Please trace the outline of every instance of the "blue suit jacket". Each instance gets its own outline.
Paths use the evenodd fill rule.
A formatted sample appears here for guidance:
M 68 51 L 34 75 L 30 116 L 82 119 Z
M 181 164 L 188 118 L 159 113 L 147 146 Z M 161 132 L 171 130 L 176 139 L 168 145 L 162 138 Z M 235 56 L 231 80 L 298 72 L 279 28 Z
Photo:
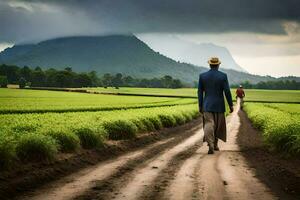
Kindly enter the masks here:
M 233 106 L 232 98 L 230 90 L 228 81 L 227 76 L 225 73 L 218 71 L 218 69 L 210 69 L 210 70 L 204 73 L 200 74 L 199 78 L 198 91 L 198 97 L 199 107 L 200 111 L 201 109 L 205 112 L 213 112 L 220 113 L 225 112 L 225 108 L 224 95 L 225 93 L 225 96 L 229 105 L 229 106 Z

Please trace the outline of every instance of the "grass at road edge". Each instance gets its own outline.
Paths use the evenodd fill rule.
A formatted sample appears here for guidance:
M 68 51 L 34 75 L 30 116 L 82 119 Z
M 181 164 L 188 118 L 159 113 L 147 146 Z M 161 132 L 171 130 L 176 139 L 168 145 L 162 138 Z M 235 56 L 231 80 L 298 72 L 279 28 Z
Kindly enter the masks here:
M 262 131 L 264 140 L 267 145 L 273 150 L 281 151 L 289 155 L 300 155 L 300 113 L 295 111 L 299 110 L 300 105 L 297 104 L 285 106 L 281 109 L 281 104 L 274 104 L 250 103 L 246 103 L 245 106 L 245 110 L 248 116 L 252 122 L 254 126 Z

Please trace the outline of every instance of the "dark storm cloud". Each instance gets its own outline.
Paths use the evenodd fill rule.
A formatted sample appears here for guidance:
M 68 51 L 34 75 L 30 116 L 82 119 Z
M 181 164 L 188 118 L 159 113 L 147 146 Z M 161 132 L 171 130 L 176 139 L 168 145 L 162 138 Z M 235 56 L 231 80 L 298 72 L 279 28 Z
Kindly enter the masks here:
M 273 34 L 286 34 L 282 24 L 285 21 L 300 21 L 300 16 L 298 11 L 300 8 L 300 0 L 228 0 L 224 1 L 218 0 L 28 0 L 24 1 L 16 0 L 3 0 L 0 3 L 0 24 L 1 30 L 0 37 L 0 41 L 16 42 L 33 40 L 37 40 L 60 36 L 71 35 L 80 35 L 114 33 L 125 33 L 132 32 L 136 33 L 155 32 L 175 32 L 182 33 L 205 32 L 212 32 L 216 33 L 225 32 L 255 32 Z

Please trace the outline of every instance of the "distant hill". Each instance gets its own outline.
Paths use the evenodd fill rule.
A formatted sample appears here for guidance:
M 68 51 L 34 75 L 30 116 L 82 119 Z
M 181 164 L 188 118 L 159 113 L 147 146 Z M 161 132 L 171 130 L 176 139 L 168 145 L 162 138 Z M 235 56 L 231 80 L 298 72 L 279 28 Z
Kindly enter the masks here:
M 207 62 L 210 57 L 215 56 L 219 57 L 222 63 L 222 68 L 227 69 L 232 69 L 238 71 L 247 72 L 242 67 L 238 65 L 227 48 L 210 43 L 202 43 L 198 44 L 184 40 L 173 35 L 162 36 L 144 35 L 140 35 L 140 39 L 147 43 L 150 47 L 173 59 L 178 60 L 189 63 L 199 66 L 208 66 Z
M 300 82 L 300 77 L 292 76 L 289 76 L 285 77 L 281 77 L 276 80 L 280 80 L 284 81 L 288 80 L 292 81 L 293 80 L 297 82 Z
M 242 67 L 238 65 L 227 48 L 215 45 L 211 43 L 203 43 L 201 44 L 191 45 L 187 50 L 185 55 L 185 61 L 197 65 L 202 66 L 206 66 L 207 64 L 207 58 L 211 57 L 212 55 L 215 56 L 219 57 L 222 63 L 222 68 L 228 69 L 232 69 L 237 71 L 246 72 Z
M 5 64 L 12 64 L 20 66 L 26 65 L 33 67 L 39 66 L 43 68 L 49 68 L 62 69 L 71 66 L 73 70 L 78 72 L 97 71 L 99 75 L 106 73 L 119 73 L 139 78 L 146 78 L 161 77 L 165 75 L 170 75 L 175 78 L 178 78 L 187 83 L 192 83 L 198 80 L 199 73 L 208 70 L 207 68 L 177 62 L 154 51 L 143 42 L 133 35 L 112 35 L 108 36 L 90 36 L 70 37 L 47 40 L 36 44 L 16 45 L 7 49 L 0 53 L 0 63 Z M 276 80 L 275 78 L 266 76 L 258 76 L 232 70 L 223 69 L 228 75 L 231 84 L 239 83 L 247 80 L 252 83 L 256 83 L 260 81 Z

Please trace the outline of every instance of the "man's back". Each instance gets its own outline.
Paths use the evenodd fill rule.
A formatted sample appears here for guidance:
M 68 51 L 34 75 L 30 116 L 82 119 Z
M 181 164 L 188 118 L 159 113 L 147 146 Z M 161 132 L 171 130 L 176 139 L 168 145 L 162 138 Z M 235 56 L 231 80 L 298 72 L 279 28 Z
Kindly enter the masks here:
M 231 94 L 227 77 L 225 73 L 218 71 L 219 65 L 221 64 L 220 60 L 216 57 L 212 57 L 208 62 L 210 66 L 211 70 L 207 72 L 200 74 L 199 78 L 198 93 L 199 110 L 202 113 L 203 119 L 204 141 L 208 143 L 209 149 L 208 154 L 212 154 L 216 151 L 220 150 L 218 146 L 218 138 L 226 142 L 227 135 L 226 128 L 225 111 L 224 92 L 230 108 L 230 112 L 233 112 L 233 106 Z
M 238 88 L 236 91 L 236 93 L 237 97 L 242 98 L 245 96 L 244 90 L 242 88 Z
M 205 112 L 214 112 L 218 113 L 225 112 L 225 107 L 224 96 L 224 92 L 229 105 L 232 106 L 232 99 L 228 82 L 227 76 L 225 73 L 221 72 L 216 69 L 212 69 L 204 73 L 200 74 L 198 91 L 199 105 L 203 110 Z M 203 97 L 203 92 L 204 94 L 204 100 Z

